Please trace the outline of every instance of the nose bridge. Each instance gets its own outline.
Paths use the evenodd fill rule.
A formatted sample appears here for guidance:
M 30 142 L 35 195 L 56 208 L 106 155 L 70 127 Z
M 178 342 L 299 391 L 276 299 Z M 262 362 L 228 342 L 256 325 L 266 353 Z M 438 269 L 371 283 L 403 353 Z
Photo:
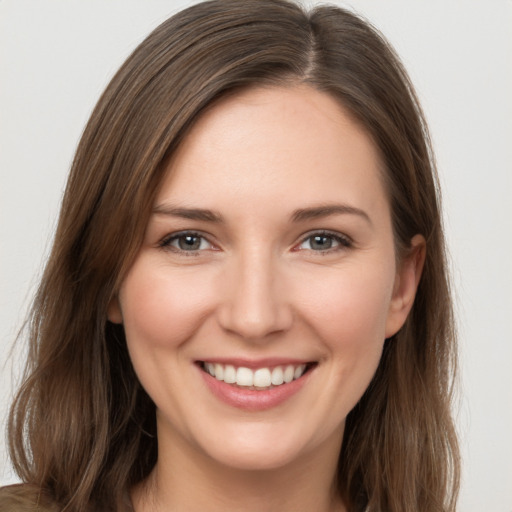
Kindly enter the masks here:
M 279 269 L 281 262 L 277 261 L 268 248 L 254 247 L 239 253 L 229 271 L 230 275 L 227 279 L 229 285 L 224 300 L 221 322 L 224 328 L 236 333 L 244 338 L 256 341 L 263 341 L 267 335 L 286 330 L 290 325 L 292 317 L 290 308 L 286 301 L 284 291 L 279 284 L 281 280 Z

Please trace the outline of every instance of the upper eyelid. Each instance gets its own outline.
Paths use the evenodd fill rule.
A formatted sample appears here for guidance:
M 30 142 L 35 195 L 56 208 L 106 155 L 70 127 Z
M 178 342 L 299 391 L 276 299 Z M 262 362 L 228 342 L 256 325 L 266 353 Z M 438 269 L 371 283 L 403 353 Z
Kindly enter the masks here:
M 202 231 L 198 230 L 187 229 L 185 230 L 181 230 L 169 233 L 162 237 L 162 241 L 175 239 L 181 236 L 196 236 L 204 238 L 208 240 L 210 239 L 211 235 Z
M 170 233 L 161 238 L 158 244 L 161 247 L 168 245 L 173 241 L 183 236 L 196 236 L 205 239 L 210 245 L 214 246 L 218 245 L 211 241 L 211 236 L 203 232 L 195 230 L 181 230 L 179 231 Z
M 343 233 L 331 230 L 319 229 L 317 230 L 313 230 L 308 232 L 304 234 L 300 237 L 300 243 L 304 242 L 304 241 L 313 236 L 317 235 L 330 236 L 334 238 L 338 238 L 347 242 L 353 245 L 353 239 L 349 236 Z

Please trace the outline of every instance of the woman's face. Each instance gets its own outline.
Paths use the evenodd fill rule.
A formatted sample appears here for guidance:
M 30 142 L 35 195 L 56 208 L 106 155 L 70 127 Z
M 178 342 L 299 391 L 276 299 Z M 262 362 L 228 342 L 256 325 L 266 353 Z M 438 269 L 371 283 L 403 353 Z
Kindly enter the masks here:
M 377 369 L 385 339 L 399 330 L 409 310 L 417 283 L 417 260 L 397 266 L 388 201 L 382 182 L 382 170 L 377 150 L 365 131 L 328 95 L 305 86 L 285 88 L 261 88 L 244 91 L 221 101 L 200 118 L 175 154 L 159 192 L 140 252 L 124 281 L 117 300 L 110 306 L 109 319 L 124 324 L 129 351 L 138 377 L 156 405 L 160 453 L 176 445 L 193 457 L 205 457 L 232 467 L 250 469 L 278 468 L 314 453 L 338 454 L 346 417 L 362 395 Z

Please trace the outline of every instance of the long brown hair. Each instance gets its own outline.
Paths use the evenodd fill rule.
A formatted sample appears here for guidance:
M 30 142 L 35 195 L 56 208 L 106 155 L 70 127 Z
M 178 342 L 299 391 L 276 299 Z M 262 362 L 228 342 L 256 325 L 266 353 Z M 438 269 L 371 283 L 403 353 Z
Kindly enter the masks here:
M 419 232 L 427 241 L 426 262 L 414 305 L 404 327 L 386 343 L 380 365 L 367 391 L 347 419 L 338 473 L 340 491 L 350 511 L 454 511 L 458 485 L 459 459 L 450 406 L 455 363 L 455 340 L 436 174 L 426 124 L 412 86 L 396 55 L 380 34 L 359 16 L 337 7 L 322 6 L 308 12 L 287 0 L 213 0 L 188 8 L 160 25 L 131 55 L 112 80 L 94 110 L 76 152 L 62 206 L 53 249 L 33 305 L 29 327 L 30 348 L 26 377 L 12 408 L 9 421 L 10 451 L 14 466 L 22 480 L 49 496 L 65 511 L 117 510 L 127 489 L 149 475 L 157 459 L 155 406 L 138 382 L 129 359 L 122 327 L 107 322 L 107 308 L 139 249 L 154 198 L 163 177 L 165 163 L 202 111 L 225 93 L 248 86 L 307 84 L 336 98 L 364 125 L 382 154 L 398 255 L 408 248 L 411 238 Z

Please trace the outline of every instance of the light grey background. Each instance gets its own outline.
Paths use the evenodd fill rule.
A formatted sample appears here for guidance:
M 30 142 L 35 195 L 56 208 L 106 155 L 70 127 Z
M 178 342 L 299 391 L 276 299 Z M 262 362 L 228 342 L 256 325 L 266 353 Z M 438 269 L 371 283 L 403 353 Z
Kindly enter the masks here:
M 444 194 L 446 225 L 452 259 L 461 344 L 461 396 L 457 414 L 463 454 L 463 478 L 460 510 L 466 512 L 512 512 L 512 95 L 512 0 L 354 0 L 351 5 L 384 32 L 402 57 L 417 88 L 431 126 Z M 48 250 L 66 175 L 80 134 L 97 98 L 122 61 L 149 31 L 171 14 L 192 2 L 173 0 L 0 0 L 0 428 L 3 422 L 23 356 L 22 347 L 9 360 L 8 351 L 21 322 Z M 3 439 L 0 443 L 0 484 L 17 481 L 8 464 Z

